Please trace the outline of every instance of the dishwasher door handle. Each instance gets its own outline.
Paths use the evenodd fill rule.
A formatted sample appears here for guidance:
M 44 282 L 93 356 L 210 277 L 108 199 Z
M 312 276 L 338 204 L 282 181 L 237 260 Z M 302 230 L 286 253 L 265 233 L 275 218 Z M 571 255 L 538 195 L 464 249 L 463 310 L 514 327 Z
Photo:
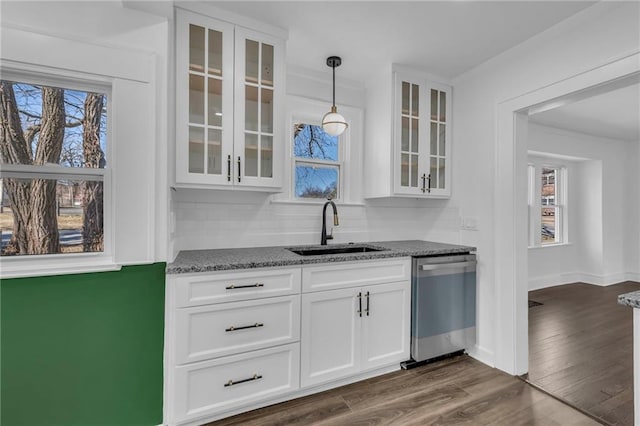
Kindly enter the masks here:
M 426 271 L 436 270 L 441 269 L 462 268 L 466 267 L 475 266 L 477 263 L 477 261 L 467 261 L 463 262 L 447 263 L 433 264 L 429 264 L 421 265 L 421 270 Z

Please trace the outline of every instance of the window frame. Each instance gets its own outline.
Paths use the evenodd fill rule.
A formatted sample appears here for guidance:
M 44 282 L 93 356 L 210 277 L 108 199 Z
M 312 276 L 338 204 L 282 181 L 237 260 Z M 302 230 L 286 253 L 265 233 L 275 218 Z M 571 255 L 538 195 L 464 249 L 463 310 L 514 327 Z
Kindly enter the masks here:
M 343 181 L 342 174 L 344 170 L 344 154 L 345 149 L 342 137 L 344 134 L 338 136 L 338 142 L 337 157 L 337 161 L 299 157 L 295 156 L 293 147 L 294 145 L 294 135 L 293 126 L 300 124 L 312 125 L 321 127 L 320 121 L 315 116 L 312 123 L 311 120 L 292 120 L 292 129 L 291 138 L 289 142 L 291 153 L 291 161 L 292 165 L 291 172 L 291 184 L 290 182 L 291 198 L 297 202 L 306 202 L 320 200 L 324 200 L 324 198 L 298 197 L 296 194 L 296 169 L 297 165 L 320 166 L 337 169 L 337 196 L 332 200 L 337 201 L 343 201 Z
M 545 157 L 530 157 L 527 165 L 528 183 L 528 244 L 529 248 L 539 248 L 569 245 L 568 224 L 568 167 L 565 163 L 557 162 Z M 555 203 L 551 205 L 542 203 L 542 171 L 545 168 L 556 170 L 555 183 Z M 544 243 L 541 236 L 542 222 L 542 208 L 554 208 L 555 230 L 555 241 Z
M 118 270 L 121 266 L 114 264 L 114 242 L 115 238 L 114 215 L 114 191 L 113 176 L 115 152 L 113 141 L 113 86 L 111 80 L 91 74 L 64 71 L 42 66 L 32 67 L 25 64 L 13 65 L 9 63 L 0 65 L 0 72 L 3 80 L 26 84 L 57 87 L 67 90 L 101 93 L 107 97 L 106 144 L 104 151 L 107 162 L 104 168 L 69 167 L 58 165 L 38 165 L 0 164 L 0 178 L 75 180 L 103 181 L 103 220 L 104 250 L 99 252 L 61 253 L 30 255 L 0 256 L 2 264 L 1 273 L 2 278 L 41 275 L 56 275 L 61 273 Z
M 341 205 L 364 206 L 363 195 L 363 121 L 364 113 L 361 108 L 342 105 L 338 105 L 338 110 L 350 126 L 339 136 L 339 152 L 338 157 L 341 163 L 338 186 L 339 199 L 335 201 Z M 272 196 L 271 203 L 277 203 L 301 205 L 320 205 L 327 201 L 321 198 L 295 198 L 295 158 L 293 152 L 294 123 L 300 123 L 320 125 L 321 118 L 327 113 L 331 105 L 331 101 L 322 101 L 295 95 L 286 95 L 286 105 L 288 130 L 286 134 L 288 139 L 284 146 L 284 157 L 289 164 L 284 168 L 285 172 L 283 178 L 283 191 Z

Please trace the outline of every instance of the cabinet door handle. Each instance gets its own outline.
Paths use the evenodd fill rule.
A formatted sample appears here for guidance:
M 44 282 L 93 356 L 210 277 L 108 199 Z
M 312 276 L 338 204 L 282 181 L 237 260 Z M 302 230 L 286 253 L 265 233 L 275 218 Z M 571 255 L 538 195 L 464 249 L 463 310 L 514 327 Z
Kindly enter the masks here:
M 256 284 L 244 285 L 238 285 L 232 284 L 226 287 L 226 290 L 242 289 L 247 288 L 253 288 L 264 287 L 264 284 L 262 283 L 254 283 Z
M 224 330 L 227 332 L 230 332 L 252 328 L 259 328 L 264 326 L 264 324 L 262 323 L 255 323 L 255 324 L 244 326 L 236 327 L 232 326 Z
M 370 293 L 368 290 L 366 293 L 366 306 L 365 313 L 366 311 L 366 316 L 369 316 L 370 314 L 370 303 L 369 305 L 370 297 Z
M 232 174 L 231 167 L 231 155 L 228 155 L 227 162 L 227 179 L 229 183 L 231 180 L 231 172 Z
M 426 191 L 426 178 L 427 180 L 426 174 L 423 174 L 421 178 L 422 180 L 422 187 L 421 189 L 423 193 Z
M 241 158 L 239 155 L 237 160 L 238 172 L 238 176 L 237 178 L 238 182 L 241 182 Z
M 357 298 L 358 296 L 358 303 L 359 307 L 357 312 L 361 318 L 362 316 L 362 294 L 363 293 L 359 292 Z
M 244 383 L 257 380 L 262 379 L 263 376 L 258 374 L 254 374 L 253 376 L 249 378 L 236 381 L 230 380 L 224 384 L 224 387 L 228 387 L 243 383 Z
M 427 180 L 428 180 L 428 184 L 427 191 L 429 194 L 431 190 L 431 174 L 429 174 Z

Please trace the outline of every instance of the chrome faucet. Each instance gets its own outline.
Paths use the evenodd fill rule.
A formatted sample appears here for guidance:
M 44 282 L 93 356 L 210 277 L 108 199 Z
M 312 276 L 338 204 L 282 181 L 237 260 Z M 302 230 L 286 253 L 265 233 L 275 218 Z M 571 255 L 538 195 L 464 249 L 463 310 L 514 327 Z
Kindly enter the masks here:
M 323 207 L 322 220 L 321 245 L 327 245 L 327 240 L 333 239 L 332 233 L 327 236 L 326 229 L 326 210 L 328 205 L 331 205 L 333 210 L 333 218 L 334 226 L 338 226 L 339 224 L 337 209 L 337 207 L 330 197 Z

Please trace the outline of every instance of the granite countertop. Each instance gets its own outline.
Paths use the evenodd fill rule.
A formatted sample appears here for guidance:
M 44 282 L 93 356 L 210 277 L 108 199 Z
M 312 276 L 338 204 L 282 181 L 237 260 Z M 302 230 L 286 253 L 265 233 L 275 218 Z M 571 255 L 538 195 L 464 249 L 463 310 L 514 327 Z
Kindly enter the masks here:
M 415 240 L 406 240 L 402 241 L 390 241 L 354 243 L 359 246 L 366 246 L 383 249 L 379 251 L 325 255 L 315 255 L 303 256 L 290 252 L 287 248 L 306 250 L 328 247 L 316 245 L 243 248 L 181 251 L 173 262 L 167 265 L 166 272 L 172 274 L 227 270 L 297 265 L 364 260 L 395 257 L 417 256 L 430 256 L 463 253 L 475 251 L 475 247 L 457 245 Z M 349 247 L 350 244 L 330 244 L 329 247 Z
M 622 305 L 631 306 L 631 307 L 640 309 L 640 290 L 624 294 L 618 296 L 618 303 Z

